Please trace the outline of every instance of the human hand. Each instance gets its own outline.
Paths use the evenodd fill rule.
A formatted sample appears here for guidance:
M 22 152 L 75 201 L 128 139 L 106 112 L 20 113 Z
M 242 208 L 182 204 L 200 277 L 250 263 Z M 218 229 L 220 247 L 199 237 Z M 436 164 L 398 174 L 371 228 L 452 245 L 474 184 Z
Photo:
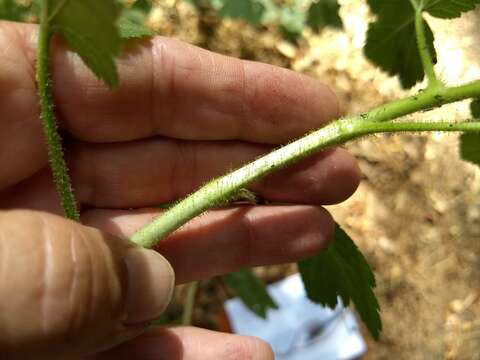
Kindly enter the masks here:
M 359 172 L 353 157 L 340 148 L 323 152 L 257 182 L 250 188 L 266 199 L 299 205 L 234 207 L 212 211 L 196 219 L 160 243 L 156 248 L 168 261 L 153 251 L 136 249 L 124 239 L 161 212 L 153 206 L 183 197 L 211 178 L 237 167 L 302 134 L 338 116 L 338 104 L 332 92 L 313 79 L 279 68 L 220 56 L 171 39 L 157 38 L 129 45 L 119 62 L 121 86 L 113 91 L 105 88 L 72 53 L 68 52 L 58 40 L 53 46 L 51 68 L 56 109 L 65 138 L 65 150 L 84 226 L 53 215 L 61 213 L 47 165 L 47 155 L 42 136 L 34 75 L 36 26 L 0 23 L 0 116 L 2 123 L 0 140 L 0 198 L 0 242 L 0 353 L 14 359 L 91 357 L 96 358 L 146 358 L 187 359 L 272 358 L 268 346 L 254 339 L 214 333 L 193 328 L 151 329 L 133 340 L 127 341 L 145 330 L 145 324 L 159 315 L 169 301 L 174 277 L 168 262 L 173 266 L 177 283 L 192 281 L 250 266 L 290 262 L 313 255 L 326 245 L 333 230 L 332 218 L 319 205 L 337 203 L 351 195 L 358 185 Z M 124 341 L 119 347 L 104 351 Z M 20 208 L 30 211 L 11 211 Z

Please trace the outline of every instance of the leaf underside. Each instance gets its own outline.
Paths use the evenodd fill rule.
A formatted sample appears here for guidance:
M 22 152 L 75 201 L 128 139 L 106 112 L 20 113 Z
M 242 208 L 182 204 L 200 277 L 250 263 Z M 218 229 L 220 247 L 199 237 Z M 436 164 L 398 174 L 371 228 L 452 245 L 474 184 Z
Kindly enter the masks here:
M 350 237 L 337 225 L 333 241 L 329 248 L 312 258 L 299 262 L 298 265 L 308 297 L 315 302 L 334 309 L 337 305 L 339 296 L 346 307 L 351 301 L 354 303 L 359 315 L 373 337 L 378 340 L 382 327 L 379 304 L 372 289 L 376 286 L 374 275 L 369 265 Z
M 244 269 L 224 276 L 225 281 L 236 296 L 238 296 L 249 309 L 260 317 L 265 318 L 268 309 L 277 309 L 277 306 L 268 293 L 264 284 L 250 269 Z

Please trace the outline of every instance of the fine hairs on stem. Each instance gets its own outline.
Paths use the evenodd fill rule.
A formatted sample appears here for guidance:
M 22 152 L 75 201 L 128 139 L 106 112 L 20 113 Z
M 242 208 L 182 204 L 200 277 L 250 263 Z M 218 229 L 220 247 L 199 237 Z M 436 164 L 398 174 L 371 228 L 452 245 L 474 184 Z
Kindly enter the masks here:
M 49 17 L 48 1 L 43 1 L 41 9 L 39 35 L 37 51 L 37 67 L 36 73 L 41 110 L 41 118 L 44 135 L 48 148 L 49 160 L 56 189 L 60 199 L 61 204 L 64 210 L 65 217 L 77 221 L 81 221 L 78 210 L 62 148 L 61 138 L 58 132 L 51 91 L 49 68 L 49 47 L 51 35 Z

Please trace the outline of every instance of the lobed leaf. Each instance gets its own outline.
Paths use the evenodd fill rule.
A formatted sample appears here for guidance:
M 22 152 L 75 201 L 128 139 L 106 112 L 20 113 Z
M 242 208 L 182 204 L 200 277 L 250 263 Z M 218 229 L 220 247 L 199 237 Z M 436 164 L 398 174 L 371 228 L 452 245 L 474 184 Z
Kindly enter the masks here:
M 300 261 L 298 265 L 308 297 L 314 302 L 334 308 L 337 306 L 339 296 L 346 306 L 353 302 L 361 318 L 374 338 L 378 340 L 382 327 L 379 304 L 372 289 L 376 286 L 374 275 L 369 265 L 350 237 L 337 225 L 333 241 L 329 248 L 312 258 Z
M 249 309 L 260 317 L 265 318 L 268 309 L 277 309 L 277 306 L 266 290 L 265 286 L 259 278 L 249 269 L 244 269 L 224 276 L 225 281 L 236 296 L 238 296 Z
M 474 10 L 476 6 L 480 4 L 480 0 L 425 0 L 424 10 L 426 11 L 431 15 L 438 18 L 450 19 L 455 18 L 461 16 L 462 13 Z
M 371 9 L 377 16 L 377 20 L 369 25 L 367 36 L 367 40 L 364 50 L 366 57 L 392 76 L 398 75 L 403 88 L 409 88 L 413 86 L 418 82 L 423 80 L 425 75 L 419 53 L 415 30 L 415 13 L 413 8 L 408 0 L 367 0 Z M 434 46 L 434 36 L 429 25 L 425 21 L 426 40 L 433 58 L 436 59 L 436 54 Z
M 121 40 L 117 26 L 117 19 L 120 9 L 115 0 L 45 0 L 49 1 L 50 21 L 52 31 L 60 33 L 66 41 L 69 47 L 78 54 L 89 68 L 110 87 L 118 85 L 118 75 L 116 66 L 114 60 L 120 50 Z

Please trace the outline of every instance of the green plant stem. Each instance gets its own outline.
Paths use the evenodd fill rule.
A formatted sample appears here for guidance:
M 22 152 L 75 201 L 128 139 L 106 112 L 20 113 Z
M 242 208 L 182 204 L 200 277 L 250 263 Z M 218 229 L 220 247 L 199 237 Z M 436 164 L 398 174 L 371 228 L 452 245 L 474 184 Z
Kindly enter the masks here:
M 447 104 L 471 98 L 476 98 L 480 96 L 480 79 L 460 86 L 444 88 L 431 88 L 409 97 L 393 101 L 387 104 L 375 108 L 366 113 L 359 115 L 364 120 L 379 122 L 389 121 L 407 115 L 420 111 L 426 111 Z
M 195 304 L 195 297 L 197 292 L 198 286 L 198 282 L 193 282 L 186 285 L 187 287 L 187 295 L 185 301 L 184 308 L 182 316 L 182 325 L 191 325 L 194 306 Z
M 134 243 L 144 247 L 151 248 L 159 241 L 191 219 L 212 207 L 228 200 L 240 189 L 257 179 L 309 155 L 314 152 L 345 143 L 346 141 L 377 133 L 434 131 L 480 132 L 480 122 L 456 123 L 396 123 L 360 122 L 355 119 L 346 119 L 337 121 L 309 135 L 283 147 L 229 174 L 214 180 L 201 188 L 197 192 L 178 203 L 178 204 L 133 235 L 131 239 Z
M 49 26 L 48 13 L 48 1 L 42 1 L 41 10 L 39 35 L 37 53 L 37 66 L 36 70 L 38 93 L 40 99 L 41 113 L 41 118 L 44 135 L 46 139 L 51 169 L 57 192 L 59 196 L 66 217 L 76 221 L 80 220 L 72 188 L 71 183 L 63 153 L 61 138 L 58 132 L 50 86 L 49 69 L 49 62 L 48 57 L 51 34 Z
M 434 68 L 434 64 L 430 50 L 430 49 L 427 43 L 425 29 L 425 21 L 422 14 L 423 8 L 423 0 L 420 5 L 414 6 L 415 10 L 415 24 L 416 36 L 418 47 L 419 52 L 423 67 L 428 80 L 428 88 L 443 87 L 443 83 L 437 78 Z
M 194 217 L 215 206 L 226 202 L 240 190 L 257 179 L 311 154 L 316 151 L 325 149 L 365 135 L 386 132 L 423 131 L 479 131 L 478 123 L 387 123 L 386 121 L 408 114 L 464 99 L 480 97 L 480 80 L 461 86 L 442 89 L 430 89 L 414 96 L 387 104 L 360 115 L 338 120 L 300 139 L 272 152 L 233 172 L 210 182 L 157 218 L 152 222 L 135 233 L 130 240 L 143 247 L 151 248 L 159 241 Z

